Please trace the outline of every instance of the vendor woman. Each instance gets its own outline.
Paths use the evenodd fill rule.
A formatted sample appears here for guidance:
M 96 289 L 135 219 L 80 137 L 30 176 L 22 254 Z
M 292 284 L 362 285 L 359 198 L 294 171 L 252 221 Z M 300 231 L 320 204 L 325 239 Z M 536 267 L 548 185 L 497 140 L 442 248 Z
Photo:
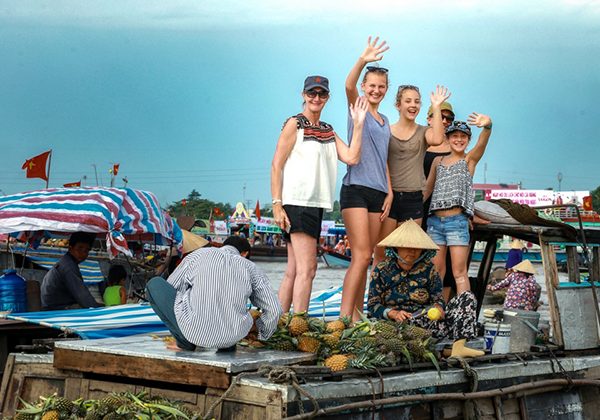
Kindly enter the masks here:
M 409 220 L 401 225 L 377 245 L 379 246 L 396 248 L 396 256 L 387 258 L 373 270 L 369 289 L 368 310 L 375 317 L 414 324 L 427 329 L 437 338 L 447 337 L 454 340 L 451 357 L 471 357 L 482 356 L 484 352 L 465 347 L 466 340 L 475 337 L 476 317 L 476 301 L 472 292 L 467 290 L 455 297 L 445 304 L 442 295 L 442 282 L 432 262 L 438 247 L 416 222 Z M 430 317 L 422 315 L 429 313 Z

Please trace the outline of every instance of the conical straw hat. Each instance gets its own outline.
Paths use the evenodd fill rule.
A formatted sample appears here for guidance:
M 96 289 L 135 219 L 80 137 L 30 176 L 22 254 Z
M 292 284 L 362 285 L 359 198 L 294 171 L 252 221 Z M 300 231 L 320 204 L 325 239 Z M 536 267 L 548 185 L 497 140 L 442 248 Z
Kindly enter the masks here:
M 525 259 L 520 263 L 512 267 L 513 270 L 531 274 L 536 274 L 536 271 L 529 259 Z
M 411 219 L 403 223 L 379 243 L 378 246 L 383 247 L 399 247 L 406 248 L 427 249 L 438 250 L 439 248 L 433 241 L 414 220 Z
M 523 243 L 519 240 L 517 239 L 515 239 L 511 242 L 510 247 L 512 249 L 521 249 L 524 247 Z
M 198 235 L 182 229 L 183 237 L 183 255 L 198 249 L 208 244 L 208 241 L 202 237 Z

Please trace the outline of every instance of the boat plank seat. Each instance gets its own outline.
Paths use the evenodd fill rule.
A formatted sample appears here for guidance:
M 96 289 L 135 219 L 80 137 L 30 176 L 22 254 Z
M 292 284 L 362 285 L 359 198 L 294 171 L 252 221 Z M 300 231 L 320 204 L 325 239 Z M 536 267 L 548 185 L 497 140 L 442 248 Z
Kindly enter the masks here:
M 225 389 L 231 384 L 232 376 L 238 373 L 257 370 L 261 364 L 282 365 L 309 362 L 315 359 L 315 354 L 295 352 L 284 352 L 269 350 L 244 348 L 240 347 L 234 352 L 219 352 L 215 350 L 185 351 L 168 350 L 161 336 L 142 335 L 119 338 L 57 342 L 54 351 L 54 367 L 58 369 L 146 380 Z

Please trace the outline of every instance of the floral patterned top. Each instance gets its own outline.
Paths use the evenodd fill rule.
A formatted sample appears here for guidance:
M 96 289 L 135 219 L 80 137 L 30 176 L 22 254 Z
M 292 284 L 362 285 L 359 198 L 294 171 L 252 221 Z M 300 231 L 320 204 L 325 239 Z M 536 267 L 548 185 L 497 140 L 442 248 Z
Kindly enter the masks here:
M 511 273 L 503 280 L 491 286 L 491 290 L 494 291 L 508 287 L 508 289 L 503 307 L 506 309 L 517 309 L 529 311 L 536 311 L 541 293 L 541 286 L 536 281 L 533 275 L 517 271 Z
M 388 310 L 402 310 L 413 313 L 439 303 L 443 309 L 445 305 L 442 295 L 442 282 L 431 261 L 436 251 L 424 251 L 420 260 L 409 270 L 405 271 L 400 267 L 396 258 L 387 258 L 372 271 L 368 297 L 368 311 L 377 318 L 385 318 Z

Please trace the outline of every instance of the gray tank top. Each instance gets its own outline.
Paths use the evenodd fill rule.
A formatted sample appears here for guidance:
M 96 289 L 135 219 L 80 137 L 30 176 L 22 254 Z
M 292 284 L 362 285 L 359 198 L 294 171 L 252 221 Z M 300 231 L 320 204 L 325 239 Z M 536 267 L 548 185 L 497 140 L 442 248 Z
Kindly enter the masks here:
M 456 207 L 461 207 L 468 216 L 473 216 L 474 212 L 474 203 L 473 180 L 468 168 L 467 161 L 463 159 L 450 166 L 445 166 L 440 162 L 436 170 L 436 179 L 431 199 L 431 203 L 429 211 L 430 214 L 438 210 L 444 210 Z
M 360 161 L 357 165 L 347 166 L 347 172 L 342 181 L 343 185 L 356 185 L 365 186 L 386 193 L 388 192 L 387 177 L 387 172 L 388 146 L 391 133 L 388 118 L 382 114 L 380 114 L 384 124 L 380 124 L 368 111 L 364 123 L 362 135 L 361 156 Z M 353 121 L 350 115 L 348 115 L 348 141 L 350 144 L 353 134 Z

